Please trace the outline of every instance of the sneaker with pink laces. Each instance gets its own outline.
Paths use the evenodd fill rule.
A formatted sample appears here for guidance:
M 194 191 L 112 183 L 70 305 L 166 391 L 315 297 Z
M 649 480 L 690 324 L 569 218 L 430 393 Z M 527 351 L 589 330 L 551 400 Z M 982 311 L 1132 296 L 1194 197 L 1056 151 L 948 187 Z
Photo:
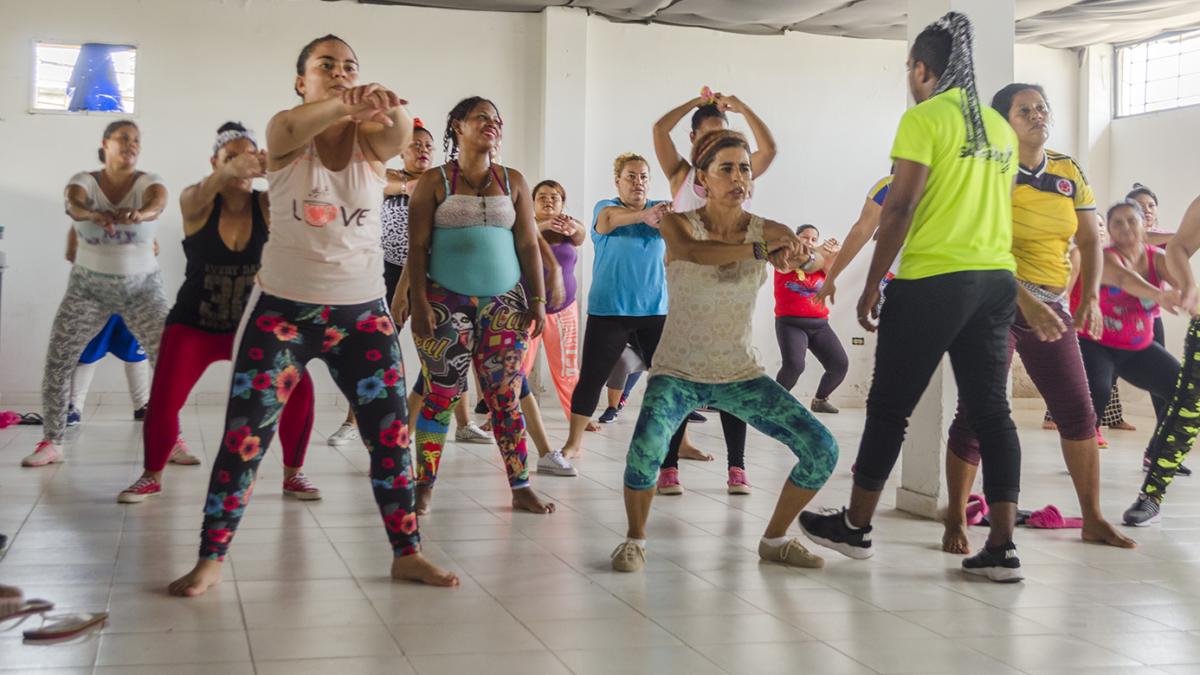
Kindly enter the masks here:
M 190 453 L 188 448 L 183 438 L 179 437 L 172 449 L 168 459 L 169 463 L 180 465 L 199 465 L 201 460 Z
M 662 495 L 683 495 L 684 489 L 679 481 L 678 468 L 668 468 L 666 469 L 661 469 L 657 485 L 657 494 Z
M 161 483 L 152 477 L 148 476 L 142 476 L 129 487 L 127 488 L 118 495 L 118 503 L 130 504 L 143 502 L 149 497 L 161 494 L 162 490 Z
M 284 481 L 283 488 L 284 494 L 299 500 L 304 501 L 320 500 L 322 497 L 319 489 L 302 473 L 297 473 Z
M 742 495 L 747 495 L 751 493 L 751 487 L 749 483 L 744 469 L 736 467 L 730 467 L 728 471 L 727 490 L 729 494 Z
M 34 452 L 22 459 L 21 465 L 25 467 L 39 467 L 54 463 L 60 463 L 65 461 L 61 445 L 47 440 L 42 440 L 36 445 Z

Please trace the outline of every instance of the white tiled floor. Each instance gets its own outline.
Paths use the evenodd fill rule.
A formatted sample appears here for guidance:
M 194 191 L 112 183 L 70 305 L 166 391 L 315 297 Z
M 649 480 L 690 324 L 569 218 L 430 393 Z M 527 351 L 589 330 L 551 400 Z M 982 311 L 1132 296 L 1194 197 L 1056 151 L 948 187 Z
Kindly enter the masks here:
M 54 646 L 23 645 L 12 623 L 0 625 L 0 671 L 75 673 L 443 674 L 782 673 L 993 673 L 1200 674 L 1200 478 L 1176 481 L 1162 526 L 1134 531 L 1142 547 L 1124 552 L 1077 543 L 1077 531 L 1019 531 L 1018 543 L 1029 581 L 1003 587 L 960 576 L 959 558 L 939 553 L 940 526 L 892 511 L 890 485 L 876 527 L 876 559 L 859 563 L 828 554 L 825 570 L 806 572 L 758 563 L 754 550 L 792 457 L 782 448 L 751 431 L 748 469 L 756 494 L 741 498 L 725 495 L 723 463 L 684 463 L 686 496 L 655 500 L 647 569 L 631 576 L 611 572 L 607 556 L 622 537 L 625 519 L 620 493 L 624 453 L 636 411 L 589 437 L 579 479 L 535 478 L 535 486 L 560 505 L 552 517 L 512 513 L 496 450 L 486 445 L 451 445 L 430 515 L 421 522 L 427 554 L 462 575 L 462 587 L 446 590 L 391 583 L 386 577 L 390 554 L 364 476 L 368 460 L 362 447 L 333 450 L 316 437 L 306 471 L 325 493 L 323 502 L 283 501 L 277 447 L 267 462 L 220 586 L 201 599 L 182 600 L 165 596 L 164 584 L 193 565 L 209 461 L 220 436 L 220 408 L 188 408 L 183 432 L 206 466 L 168 468 L 165 495 L 142 505 L 118 506 L 114 496 L 140 472 L 140 428 L 116 407 L 92 409 L 69 445 L 67 465 L 35 471 L 16 467 L 41 430 L 24 426 L 0 431 L 0 529 L 14 538 L 0 565 L 0 582 L 22 585 L 29 596 L 51 598 L 65 610 L 110 610 L 112 620 L 99 636 Z M 1040 431 L 1034 411 L 1018 411 L 1024 446 L 1024 508 L 1055 504 L 1069 514 L 1078 512 L 1053 432 Z M 1142 432 L 1110 432 L 1113 448 L 1103 452 L 1104 504 L 1109 518 L 1118 519 L 1142 480 L 1137 461 L 1151 421 L 1136 418 Z M 837 472 L 815 506 L 839 506 L 848 498 L 850 465 L 862 424 L 861 409 L 824 417 L 845 449 Z M 722 449 L 716 421 L 693 427 L 699 443 L 716 452 Z M 319 410 L 318 432 L 334 431 L 342 414 L 331 406 Z M 564 424 L 554 409 L 546 414 L 555 442 L 564 436 Z

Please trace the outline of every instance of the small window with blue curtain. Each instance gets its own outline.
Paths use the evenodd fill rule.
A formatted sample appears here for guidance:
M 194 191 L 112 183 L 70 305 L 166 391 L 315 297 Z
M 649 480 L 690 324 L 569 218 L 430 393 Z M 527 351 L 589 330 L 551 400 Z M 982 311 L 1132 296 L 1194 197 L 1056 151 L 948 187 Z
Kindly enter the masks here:
M 74 44 L 39 42 L 35 44 L 35 75 L 32 111 L 37 112 L 100 113 L 131 114 L 135 112 L 136 47 L 125 44 L 93 43 Z

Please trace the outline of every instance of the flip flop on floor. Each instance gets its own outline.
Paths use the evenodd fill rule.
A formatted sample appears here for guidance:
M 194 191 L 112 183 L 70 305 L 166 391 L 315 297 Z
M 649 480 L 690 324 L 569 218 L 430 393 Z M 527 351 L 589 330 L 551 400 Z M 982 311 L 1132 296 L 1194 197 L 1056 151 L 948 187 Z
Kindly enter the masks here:
M 1024 526 L 1039 529 L 1077 529 L 1082 528 L 1083 522 L 1081 518 L 1065 518 L 1058 508 L 1053 505 L 1048 505 L 1042 509 L 1035 511 L 1027 518 Z
M 104 624 L 108 618 L 108 612 L 96 612 L 92 613 L 61 615 L 46 617 L 46 621 L 41 628 L 23 631 L 23 638 L 28 641 L 50 641 L 70 639 Z
M 20 425 L 43 425 L 43 419 L 41 414 L 35 412 L 20 414 Z
M 24 602 L 15 609 L 5 614 L 0 614 L 0 622 L 15 618 L 27 616 L 34 614 L 44 613 L 53 609 L 54 603 L 46 600 L 38 599 L 31 599 Z

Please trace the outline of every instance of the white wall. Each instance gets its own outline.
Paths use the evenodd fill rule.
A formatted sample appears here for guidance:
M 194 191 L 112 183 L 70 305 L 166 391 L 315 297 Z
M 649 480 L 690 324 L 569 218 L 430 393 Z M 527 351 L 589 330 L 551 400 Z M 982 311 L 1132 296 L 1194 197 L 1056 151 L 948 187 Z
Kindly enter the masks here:
M 8 64 L 3 81 L 5 92 L 29 92 L 33 40 L 134 42 L 139 45 L 138 120 L 143 130 L 143 167 L 163 174 L 173 195 L 204 173 L 213 131 L 224 119 L 241 119 L 261 132 L 270 114 L 296 101 L 290 91 L 296 52 L 310 38 L 330 31 L 341 35 L 358 51 L 365 80 L 384 82 L 410 101 L 410 109 L 437 130 L 450 106 L 464 95 L 480 93 L 496 99 L 506 120 L 504 160 L 535 179 L 538 166 L 563 166 L 546 160 L 559 148 L 540 120 L 547 87 L 557 86 L 545 69 L 545 16 L 286 0 L 165 3 L 113 0 L 105 4 L 49 0 L 7 8 L 0 30 L 0 53 Z M 568 184 L 570 212 L 586 220 L 595 201 L 612 195 L 611 158 L 632 149 L 653 160 L 650 126 L 666 110 L 695 95 L 703 84 L 744 98 L 772 128 L 780 149 L 777 161 L 758 184 L 754 210 L 786 223 L 813 222 L 827 235 L 843 238 L 872 183 L 887 172 L 889 143 L 906 104 L 904 43 L 799 35 L 756 37 L 674 27 L 616 24 L 591 16 L 577 37 L 587 42 L 586 73 L 554 52 L 556 74 L 587 79 L 579 105 L 586 108 L 583 185 Z M 12 399 L 37 392 L 49 327 L 68 272 L 60 254 L 67 224 L 61 213 L 61 187 L 72 172 L 91 166 L 100 131 L 109 118 L 29 115 L 24 93 L 0 99 L 0 145 L 11 160 L 0 173 L 0 202 L 6 206 L 7 237 L 0 245 L 9 255 L 0 331 L 0 391 Z M 1051 140 L 1057 150 L 1074 152 L 1077 62 L 1070 52 L 1017 46 L 1017 78 L 1046 84 L 1058 116 Z M 869 250 L 846 272 L 832 320 L 851 354 L 851 372 L 840 393 L 844 401 L 861 400 L 871 368 L 872 343 L 852 348 L 850 339 L 861 334 L 852 314 L 869 257 Z M 773 328 L 773 299 L 769 285 L 760 294 L 755 324 L 756 345 L 769 374 L 780 364 Z M 179 216 L 172 208 L 161 222 L 162 264 L 172 293 L 182 277 Z M 120 368 L 108 362 L 97 377 L 94 391 L 124 391 Z M 215 367 L 196 390 L 220 399 L 229 370 Z M 815 365 L 796 388 L 798 396 L 810 397 L 821 371 Z M 667 198 L 665 180 L 654 166 L 653 196 Z M 592 250 L 587 243 L 581 268 L 586 293 Z M 408 336 L 402 339 L 410 374 L 417 364 Z M 686 120 L 675 135 L 680 148 L 687 148 Z M 322 370 L 317 385 L 322 393 L 334 390 Z M 488 45 L 487 51 L 467 51 L 453 45 Z M 734 127 L 746 131 L 745 123 L 734 116 Z

